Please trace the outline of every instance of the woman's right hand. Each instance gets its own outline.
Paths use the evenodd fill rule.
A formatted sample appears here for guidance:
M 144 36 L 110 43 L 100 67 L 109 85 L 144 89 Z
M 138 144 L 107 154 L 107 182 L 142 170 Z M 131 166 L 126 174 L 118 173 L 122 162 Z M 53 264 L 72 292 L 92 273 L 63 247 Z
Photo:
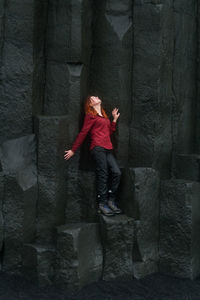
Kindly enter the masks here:
M 64 159 L 67 160 L 71 158 L 74 154 L 75 153 L 71 150 L 66 150 L 65 153 L 67 154 L 64 155 Z

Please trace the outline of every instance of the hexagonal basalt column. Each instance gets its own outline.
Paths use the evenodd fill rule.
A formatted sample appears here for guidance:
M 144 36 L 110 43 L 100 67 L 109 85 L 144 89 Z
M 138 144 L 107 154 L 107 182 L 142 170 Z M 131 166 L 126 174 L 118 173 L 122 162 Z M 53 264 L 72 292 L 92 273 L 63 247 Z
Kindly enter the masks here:
M 160 201 L 161 205 L 160 216 L 160 243 L 159 247 L 160 251 L 160 263 L 159 270 L 170 275 L 174 275 L 180 277 L 194 279 L 200 274 L 200 234 L 199 236 L 200 228 L 200 183 L 181 179 L 176 179 L 170 180 L 161 181 L 161 188 Z
M 4 188 L 3 172 L 0 172 L 0 251 L 1 251 L 3 243 L 3 216 L 2 212 L 3 206 Z
M 35 130 L 38 140 L 38 177 L 39 193 L 38 208 L 37 231 L 37 242 L 44 244 L 49 242 L 52 243 L 55 238 L 55 226 L 65 223 L 65 207 L 67 199 L 66 198 L 67 191 L 66 190 L 66 162 L 64 159 L 64 150 L 66 149 L 66 145 L 68 141 L 68 118 L 65 116 L 52 117 L 54 116 L 37 116 L 35 120 Z
M 118 135 L 117 142 L 113 139 L 119 161 L 122 166 L 126 164 L 128 159 L 129 131 L 131 112 L 131 88 L 133 41 L 132 4 L 132 0 L 121 0 L 117 1 L 109 0 L 104 0 L 100 1 L 95 1 L 94 8 L 94 19 L 93 30 L 94 34 L 93 47 L 93 54 L 91 58 L 90 87 L 91 94 L 98 94 L 102 99 L 105 107 L 108 112 L 112 110 L 114 107 L 118 107 L 120 111 L 120 121 L 117 127 L 117 131 L 114 135 Z
M 160 183 L 159 172 L 151 168 L 131 168 L 129 169 L 123 170 L 120 195 L 120 204 L 126 214 L 131 217 L 134 217 L 135 221 L 135 229 L 133 251 L 133 273 L 136 278 L 141 278 L 151 273 L 158 271 L 158 260 L 159 224 L 159 191 Z
M 49 3 L 48 21 L 47 34 L 47 59 L 60 62 L 69 62 L 74 63 L 79 62 L 83 62 L 86 64 L 90 56 L 89 55 L 91 39 L 91 25 L 92 17 L 91 2 L 88 0 L 82 0 L 58 1 L 50 0 Z
M 56 275 L 56 280 L 57 282 L 65 285 L 69 288 L 79 288 L 94 281 L 99 280 L 102 274 L 102 248 L 99 237 L 99 229 L 98 224 L 92 223 L 74 223 L 64 225 L 57 228 L 57 252 Z
M 134 231 L 134 219 L 126 216 L 122 215 L 111 217 L 107 217 L 103 216 L 100 216 L 101 236 L 102 241 L 103 245 L 103 279 L 108 280 L 116 278 L 131 278 L 133 274 L 132 253 L 133 249 Z
M 22 264 L 22 247 L 25 242 L 31 242 L 35 239 L 36 229 L 36 205 L 38 193 L 36 162 L 36 146 L 34 134 L 17 139 L 5 141 L 0 148 L 0 157 L 4 178 L 3 208 L 4 226 L 4 253 L 2 265 L 3 270 L 19 272 Z

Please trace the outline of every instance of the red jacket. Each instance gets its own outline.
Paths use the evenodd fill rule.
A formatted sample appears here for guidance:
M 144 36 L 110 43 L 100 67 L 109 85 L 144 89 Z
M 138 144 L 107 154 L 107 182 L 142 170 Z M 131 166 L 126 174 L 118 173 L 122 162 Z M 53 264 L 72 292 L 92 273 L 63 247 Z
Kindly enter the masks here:
M 96 146 L 100 146 L 105 148 L 108 149 L 113 149 L 112 142 L 111 144 L 110 136 L 116 129 L 116 122 L 110 122 L 110 120 L 99 115 L 94 116 L 90 114 L 86 114 L 85 117 L 83 126 L 81 130 L 77 136 L 72 146 L 71 150 L 74 152 L 77 150 L 84 140 L 89 131 L 90 131 L 91 140 L 90 149 L 91 150 Z

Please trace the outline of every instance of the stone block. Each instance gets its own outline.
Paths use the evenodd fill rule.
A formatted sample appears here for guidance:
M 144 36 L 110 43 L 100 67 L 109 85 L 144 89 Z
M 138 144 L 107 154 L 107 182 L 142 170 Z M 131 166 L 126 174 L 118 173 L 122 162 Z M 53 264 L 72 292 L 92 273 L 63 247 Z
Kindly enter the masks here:
M 181 179 L 165 180 L 161 181 L 160 204 L 160 233 L 159 254 L 160 256 L 159 271 L 178 277 L 194 279 L 200 274 L 200 234 L 199 236 L 200 228 L 200 203 L 199 199 L 200 191 L 200 183 Z
M 174 168 L 173 172 L 175 177 L 178 179 L 184 179 L 194 181 L 200 181 L 200 155 L 194 154 L 179 154 L 175 156 L 174 161 Z
M 18 183 L 15 177 L 8 175 L 3 176 L 5 180 L 4 197 L 3 205 L 4 227 L 4 254 L 3 258 L 2 267 L 3 271 L 8 271 L 16 273 L 20 271 L 22 263 L 22 252 L 23 244 L 26 243 L 33 242 L 35 238 L 36 230 L 36 207 L 38 191 L 37 183 L 24 191 Z
M 132 278 L 133 274 L 133 267 L 132 254 L 133 250 L 134 230 L 134 219 L 123 215 L 116 215 L 112 217 L 108 217 L 101 215 L 100 220 L 101 238 L 103 246 L 103 279 L 108 280 L 116 278 Z
M 66 285 L 70 289 L 80 288 L 92 282 L 97 281 L 101 278 L 102 272 L 102 263 L 103 259 L 102 252 L 102 248 L 99 237 L 99 228 L 98 224 L 94 223 L 74 223 L 64 225 L 57 228 L 57 244 L 56 252 L 57 250 L 56 267 L 56 282 L 60 284 Z
M 36 157 L 36 143 L 35 136 L 36 135 L 32 134 L 16 139 L 9 140 L 3 143 L 0 147 L 0 159 L 3 173 L 7 175 L 11 175 L 15 177 L 22 190 L 24 191 L 37 184 L 37 180 Z
M 17 139 L 9 140 L 3 143 L 0 148 L 0 158 L 2 169 L 2 173 L 4 176 L 4 186 L 3 201 L 2 205 L 4 221 L 4 254 L 2 266 L 3 270 L 7 270 L 11 271 L 20 269 L 22 261 L 21 258 L 21 253 L 24 242 L 31 242 L 34 240 L 36 231 L 36 206 L 38 193 L 36 161 L 36 146 L 35 135 L 31 135 L 25 136 Z
M 158 260 L 159 224 L 159 193 L 160 183 L 159 172 L 151 168 L 129 168 L 123 170 L 120 194 L 120 205 L 127 215 L 135 219 L 135 228 L 133 252 L 133 273 L 136 278 L 140 278 L 145 276 L 150 273 L 154 273 L 158 266 Z
M 52 246 L 45 247 L 45 246 L 34 244 L 24 244 L 22 254 L 23 267 L 22 268 L 23 275 L 29 280 L 32 282 L 33 281 L 42 286 L 53 284 L 54 280 L 55 270 L 55 259 L 56 255 L 55 248 Z

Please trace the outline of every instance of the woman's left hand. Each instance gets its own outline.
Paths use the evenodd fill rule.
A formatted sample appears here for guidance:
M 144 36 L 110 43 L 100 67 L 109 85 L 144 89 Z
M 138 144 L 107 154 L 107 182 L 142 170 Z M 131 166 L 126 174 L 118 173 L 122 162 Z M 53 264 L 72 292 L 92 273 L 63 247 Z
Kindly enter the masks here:
M 118 108 L 114 108 L 112 111 L 112 115 L 114 119 L 115 120 L 112 120 L 116 122 L 120 115 L 121 114 L 117 111 L 120 110 Z

